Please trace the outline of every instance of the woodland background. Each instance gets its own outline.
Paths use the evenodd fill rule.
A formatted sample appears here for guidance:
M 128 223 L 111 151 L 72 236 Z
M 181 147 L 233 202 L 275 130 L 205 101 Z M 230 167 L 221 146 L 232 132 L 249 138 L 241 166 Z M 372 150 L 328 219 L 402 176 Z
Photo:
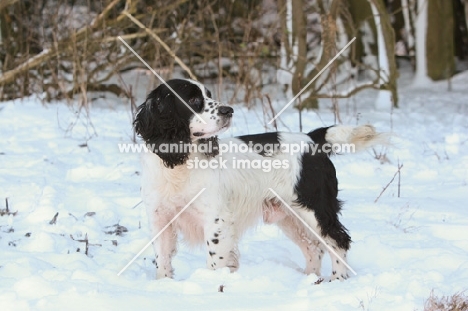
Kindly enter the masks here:
M 119 35 L 165 79 L 177 74 L 198 79 L 205 83 L 215 84 L 218 96 L 252 105 L 271 105 L 271 89 L 278 89 L 290 96 L 297 94 L 330 60 L 351 38 L 356 37 L 356 41 L 323 75 L 308 87 L 295 106 L 300 110 L 304 108 L 317 108 L 319 98 L 337 99 L 351 96 L 364 89 L 371 88 L 387 93 L 377 105 L 384 109 L 398 106 L 398 66 L 407 65 L 414 69 L 416 82 L 449 79 L 457 72 L 467 68 L 468 50 L 467 16 L 468 0 L 250 0 L 246 1 L 178 0 L 103 0 L 99 1 L 73 0 L 1 0 L 0 8 L 0 101 L 36 95 L 44 101 L 73 99 L 85 108 L 93 99 L 114 94 L 132 101 L 136 81 L 124 81 L 121 74 L 133 70 L 148 69 L 118 40 Z M 155 76 L 153 86 L 161 82 Z M 339 112 L 335 113 L 339 122 Z

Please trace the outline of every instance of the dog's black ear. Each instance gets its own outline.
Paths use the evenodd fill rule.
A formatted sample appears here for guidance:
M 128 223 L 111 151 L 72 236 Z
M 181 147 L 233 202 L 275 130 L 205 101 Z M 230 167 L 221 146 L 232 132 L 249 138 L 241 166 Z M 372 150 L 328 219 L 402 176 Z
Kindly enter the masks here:
M 184 164 L 188 160 L 190 150 L 186 146 L 191 143 L 188 121 L 181 118 L 177 112 L 174 101 L 174 95 L 166 92 L 162 94 L 160 86 L 152 92 L 151 92 L 145 102 L 138 107 L 137 113 L 134 122 L 134 127 L 135 131 L 144 141 L 149 149 L 159 156 L 163 161 L 166 167 L 173 168 L 178 165 Z

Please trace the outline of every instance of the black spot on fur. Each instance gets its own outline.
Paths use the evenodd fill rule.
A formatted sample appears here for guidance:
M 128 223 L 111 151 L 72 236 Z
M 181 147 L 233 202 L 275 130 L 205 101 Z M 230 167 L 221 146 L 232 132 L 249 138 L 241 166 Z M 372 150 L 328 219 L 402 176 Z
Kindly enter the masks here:
M 246 135 L 237 137 L 238 139 L 242 140 L 245 144 L 254 146 L 256 145 L 260 145 L 263 147 L 259 150 L 258 154 L 265 156 L 270 156 L 278 151 L 280 147 L 279 132 L 269 132 L 271 133 L 266 133 L 250 135 Z
M 215 255 L 217 253 L 213 252 L 210 251 L 209 254 L 211 256 Z
M 219 240 L 217 239 L 213 239 L 211 240 L 214 244 L 218 244 L 219 242 Z
M 220 260 L 224 259 L 224 257 L 220 256 L 219 258 Z
M 217 224 L 219 222 L 219 218 L 217 218 L 213 221 Z
M 214 237 L 218 237 L 220 235 L 218 233 L 214 233 Z
M 199 139 L 197 142 L 199 146 L 198 147 L 199 150 L 205 150 L 204 155 L 209 158 L 213 158 L 219 154 L 219 143 L 217 135 L 212 137 Z M 206 146 L 201 146 L 204 145 Z

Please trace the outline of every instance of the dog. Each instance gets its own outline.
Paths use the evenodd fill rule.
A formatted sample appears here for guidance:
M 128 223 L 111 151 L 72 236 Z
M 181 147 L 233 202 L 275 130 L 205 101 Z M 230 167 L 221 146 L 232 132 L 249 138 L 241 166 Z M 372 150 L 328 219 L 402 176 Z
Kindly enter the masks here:
M 234 109 L 215 100 L 210 93 L 200 82 L 184 79 L 173 79 L 159 86 L 150 93 L 144 103 L 138 107 L 133 126 L 150 151 L 142 154 L 142 180 L 141 191 L 153 236 L 161 234 L 153 243 L 156 260 L 156 278 L 172 278 L 174 273 L 171 261 L 176 252 L 178 235 L 182 235 L 184 241 L 192 245 L 205 244 L 207 267 L 213 269 L 228 267 L 232 273 L 239 268 L 238 242 L 246 230 L 256 225 L 262 220 L 269 224 L 275 224 L 293 241 L 298 245 L 306 260 L 305 273 L 321 276 L 321 261 L 327 248 L 323 241 L 336 252 L 329 252 L 332 262 L 332 274 L 329 281 L 348 279 L 348 270 L 343 262 L 350 247 L 351 239 L 346 229 L 338 219 L 342 203 L 337 199 L 338 185 L 335 169 L 329 157 L 334 151 L 324 147 L 334 144 L 353 144 L 358 152 L 381 142 L 381 135 L 370 125 L 356 127 L 338 126 L 319 128 L 307 134 L 299 133 L 274 132 L 223 139 L 216 137 L 230 127 Z M 175 217 L 203 188 L 204 190 L 179 217 Z M 314 152 L 302 148 L 294 153 L 287 146 L 310 147 Z M 322 237 L 322 242 L 309 230 L 312 229 Z M 306 222 L 308 226 L 304 225 L 297 216 Z

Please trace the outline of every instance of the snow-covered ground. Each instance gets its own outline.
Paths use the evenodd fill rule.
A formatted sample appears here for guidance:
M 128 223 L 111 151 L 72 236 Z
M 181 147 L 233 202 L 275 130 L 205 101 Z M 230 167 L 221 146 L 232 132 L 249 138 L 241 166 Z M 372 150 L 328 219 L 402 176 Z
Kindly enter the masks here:
M 468 289 L 468 72 L 453 78 L 453 91 L 447 92 L 446 82 L 421 89 L 413 89 L 403 82 L 400 92 L 400 108 L 390 113 L 373 110 L 374 93 L 362 93 L 358 98 L 341 102 L 342 120 L 350 125 L 372 123 L 381 131 L 394 131 L 394 146 L 388 150 L 377 149 L 377 153 L 385 153 L 389 161 L 381 164 L 371 152 L 333 157 L 341 188 L 340 197 L 345 203 L 341 219 L 350 232 L 353 242 L 348 262 L 358 274 L 345 281 L 315 284 L 316 275 L 305 276 L 301 271 L 304 266 L 302 254 L 275 226 L 260 225 L 243 239 L 240 246 L 242 256 L 240 270 L 232 275 L 226 270 L 210 271 L 205 268 L 204 251 L 181 246 L 174 262 L 176 278 L 154 281 L 155 270 L 152 249 L 146 251 L 120 276 L 116 275 L 150 239 L 144 207 L 139 202 L 139 154 L 119 153 L 118 144 L 132 142 L 131 115 L 128 106 L 117 104 L 112 107 L 95 107 L 89 112 L 93 127 L 63 104 L 50 104 L 44 107 L 35 98 L 0 104 L 0 224 L 0 310 L 317 310 L 422 310 L 424 302 L 432 290 L 438 295 L 448 295 Z M 236 106 L 234 127 L 224 136 L 264 132 L 263 113 Z M 319 112 L 308 112 L 303 117 L 305 130 L 333 124 L 333 115 L 329 109 L 330 103 L 324 101 Z M 297 113 L 289 109 L 281 118 L 280 129 L 297 131 Z M 375 203 L 377 198 L 396 173 L 399 164 L 403 164 L 398 198 L 398 176 Z M 324 259 L 324 275 L 330 274 L 330 263 Z M 7 197 L 10 214 L 5 213 Z M 76 123 L 71 130 L 67 130 L 71 123 Z

